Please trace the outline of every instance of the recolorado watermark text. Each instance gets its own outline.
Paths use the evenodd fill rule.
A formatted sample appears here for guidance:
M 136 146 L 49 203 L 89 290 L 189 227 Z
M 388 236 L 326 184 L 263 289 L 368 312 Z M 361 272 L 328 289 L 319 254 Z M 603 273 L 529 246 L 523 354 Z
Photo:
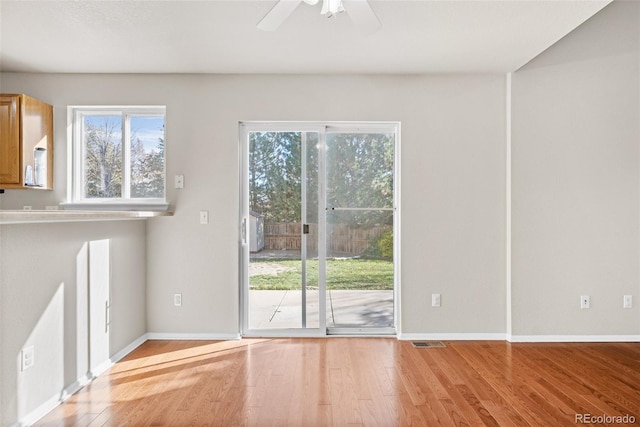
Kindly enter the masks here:
M 624 415 L 604 415 L 582 414 L 575 414 L 575 418 L 574 422 L 577 424 L 635 424 L 636 420 L 636 417 L 628 414 Z

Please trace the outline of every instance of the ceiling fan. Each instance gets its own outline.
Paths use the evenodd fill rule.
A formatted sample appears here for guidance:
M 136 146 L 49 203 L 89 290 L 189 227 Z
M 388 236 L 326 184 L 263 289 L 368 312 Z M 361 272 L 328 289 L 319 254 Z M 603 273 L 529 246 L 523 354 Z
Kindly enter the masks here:
M 322 5 L 321 14 L 329 18 L 346 11 L 357 28 L 364 34 L 371 34 L 379 30 L 382 25 L 368 3 L 368 0 L 322 0 Z M 267 31 L 275 31 L 293 12 L 302 2 L 311 5 L 317 4 L 320 0 L 279 0 L 275 5 L 262 19 L 257 25 L 259 29 Z

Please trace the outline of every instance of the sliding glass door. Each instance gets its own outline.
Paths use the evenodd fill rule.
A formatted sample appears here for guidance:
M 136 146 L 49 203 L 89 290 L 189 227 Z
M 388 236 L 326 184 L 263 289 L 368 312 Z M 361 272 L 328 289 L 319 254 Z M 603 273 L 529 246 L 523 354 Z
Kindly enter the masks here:
M 328 127 L 326 137 L 326 272 L 328 319 L 327 327 L 329 333 L 393 333 L 394 324 L 394 273 L 393 250 L 395 131 L 382 129 L 349 129 Z
M 243 218 L 243 233 L 246 237 L 244 258 L 248 268 L 244 271 L 247 283 L 244 295 L 246 300 L 245 327 L 247 331 L 280 331 L 308 329 L 319 331 L 320 323 L 320 303 L 318 281 L 318 188 L 318 132 L 303 131 L 294 129 L 280 130 L 247 129 L 244 135 L 247 144 L 246 209 Z
M 397 124 L 363 124 L 359 126 L 303 124 L 248 123 L 241 125 L 242 179 L 241 234 L 242 331 L 244 335 L 258 336 L 395 333 L 396 274 L 394 248 Z

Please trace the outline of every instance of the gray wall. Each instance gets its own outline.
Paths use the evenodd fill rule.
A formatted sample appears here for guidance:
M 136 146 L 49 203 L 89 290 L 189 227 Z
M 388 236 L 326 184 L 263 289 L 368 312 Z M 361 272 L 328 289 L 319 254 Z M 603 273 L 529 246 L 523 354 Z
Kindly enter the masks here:
M 73 310 L 76 256 L 85 241 L 110 237 L 112 245 L 114 318 L 111 346 L 113 354 L 146 332 L 221 335 L 235 335 L 239 330 L 238 239 L 238 120 L 396 120 L 402 123 L 401 168 L 401 331 L 404 336 L 437 333 L 506 334 L 506 270 L 505 77 L 495 75 L 415 76 L 60 75 L 6 74 L 2 74 L 2 92 L 26 92 L 55 105 L 56 165 L 54 193 L 7 191 L 0 203 L 3 209 L 32 205 L 35 209 L 64 201 L 66 192 L 66 137 L 68 105 L 166 104 L 168 183 L 176 173 L 185 174 L 184 190 L 168 189 L 168 199 L 175 207 L 175 216 L 142 221 L 85 224 L 13 225 L 0 227 L 1 274 L 0 311 L 2 422 L 9 423 L 77 378 L 78 353 L 74 341 L 78 328 Z M 640 4 L 617 1 L 512 76 L 512 332 L 514 336 L 638 335 L 640 331 L 640 77 Z M 50 316 L 53 340 L 42 338 L 37 348 L 52 348 L 53 357 L 29 378 L 19 379 L 15 358 L 42 316 Z M 442 308 L 430 308 L 430 293 L 442 293 Z M 592 309 L 580 310 L 579 295 L 591 295 Z M 634 294 L 634 309 L 622 309 L 622 295 Z M 210 210 L 210 225 L 199 225 L 199 210 Z M 172 307 L 172 293 L 183 293 L 183 308 Z M 55 253 L 60 262 L 49 257 L 34 270 L 31 260 Z M 46 391 L 36 392 L 35 382 Z
M 48 397 L 76 379 L 78 353 L 75 348 L 74 281 L 78 252 L 85 241 L 104 238 L 112 240 L 114 319 L 111 346 L 113 354 L 145 332 L 232 335 L 238 333 L 238 120 L 396 120 L 402 122 L 401 171 L 402 183 L 401 206 L 401 320 L 402 334 L 457 333 L 502 334 L 506 333 L 506 272 L 505 77 L 495 75 L 415 76 L 59 75 L 2 74 L 2 92 L 25 92 L 55 105 L 56 165 L 54 193 L 8 191 L 0 200 L 0 207 L 7 209 L 30 205 L 39 208 L 65 200 L 67 105 L 166 104 L 167 108 L 168 183 L 177 173 L 185 174 L 185 190 L 168 190 L 168 199 L 175 207 L 175 216 L 138 222 L 1 226 L 0 318 L 2 422 L 7 424 Z M 512 76 L 512 322 L 514 335 L 638 335 L 640 331 L 640 147 L 640 5 L 632 2 L 615 2 Z M 20 380 L 15 359 L 42 316 L 53 318 L 36 348 L 52 348 L 52 359 Z M 579 310 L 579 295 L 591 295 L 592 309 Z M 430 308 L 430 293 L 442 293 L 442 308 Z M 622 309 L 622 295 L 634 294 L 634 309 Z M 199 210 L 210 210 L 211 225 L 199 225 Z M 183 308 L 173 307 L 171 295 L 183 293 Z M 44 260 L 33 269 L 33 259 Z
M 145 221 L 123 221 L 121 222 L 2 225 L 0 229 L 2 296 L 0 303 L 0 337 L 2 341 L 0 356 L 0 368 L 2 375 L 0 394 L 2 405 L 0 425 L 9 425 L 28 414 L 87 373 L 87 282 L 86 277 L 88 258 L 86 251 L 87 241 L 110 239 L 111 287 L 111 309 L 110 354 L 114 354 L 146 333 L 145 299 L 146 270 Z M 20 350 L 29 345 L 34 345 L 36 363 L 32 368 L 20 373 Z
M 402 121 L 401 174 L 401 331 L 404 336 L 436 334 L 503 334 L 507 333 L 506 268 L 506 101 L 504 75 L 411 76 L 74 75 L 2 74 L 2 92 L 26 92 L 55 105 L 56 167 L 54 193 L 8 191 L 0 201 L 2 209 L 31 205 L 37 208 L 65 201 L 67 105 L 166 104 L 168 181 L 177 173 L 185 174 L 184 190 L 168 189 L 168 199 L 175 207 L 175 216 L 139 222 L 3 226 L 1 287 L 2 403 L 3 423 L 18 417 L 16 354 L 44 314 L 65 322 L 50 325 L 64 331 L 64 340 L 41 344 L 62 351 L 38 380 L 48 391 L 25 402 L 32 405 L 75 380 L 74 332 L 73 289 L 75 255 L 85 240 L 112 238 L 113 284 L 122 308 L 112 335 L 112 354 L 145 332 L 234 336 L 239 330 L 238 237 L 238 122 L 242 120 L 393 120 Z M 640 4 L 617 1 L 512 76 L 512 256 L 511 309 L 513 336 L 637 336 L 640 332 L 640 69 Z M 30 254 L 58 253 L 63 262 L 42 264 L 31 277 Z M 579 295 L 591 295 L 592 309 L 579 310 Z M 442 308 L 430 308 L 430 293 L 442 293 Z M 634 294 L 634 309 L 622 309 L 622 295 Z M 210 210 L 210 225 L 199 225 L 199 210 Z M 183 293 L 183 308 L 173 307 L 171 295 Z M 60 282 L 66 291 L 60 301 Z
M 499 75 L 457 76 L 238 76 L 199 75 L 45 75 L 4 73 L 3 91 L 24 91 L 55 105 L 56 163 L 56 191 L 45 196 L 26 192 L 5 194 L 5 204 L 14 208 L 27 204 L 39 207 L 64 200 L 66 183 L 66 105 L 157 104 L 167 105 L 167 137 L 168 183 L 177 172 L 185 175 L 184 190 L 169 188 L 168 199 L 176 208 L 174 217 L 149 220 L 147 230 L 148 261 L 147 308 L 148 332 L 164 333 L 237 334 L 239 328 L 238 231 L 239 182 L 238 177 L 238 122 L 242 120 L 394 120 L 402 122 L 401 172 L 402 176 L 402 315 L 402 333 L 505 333 L 505 118 L 505 78 Z M 430 293 L 442 293 L 443 307 L 436 309 L 430 308 Z M 198 210 L 210 210 L 211 225 L 199 225 Z M 172 306 L 172 293 L 183 293 L 183 307 Z
M 640 333 L 639 251 L 640 133 L 640 3 L 616 1 L 513 75 L 513 131 L 512 148 L 513 226 L 512 299 L 514 335 L 628 335 Z M 591 309 L 580 310 L 579 295 L 591 295 Z M 635 297 L 634 309 L 623 309 L 622 303 L 625 293 Z

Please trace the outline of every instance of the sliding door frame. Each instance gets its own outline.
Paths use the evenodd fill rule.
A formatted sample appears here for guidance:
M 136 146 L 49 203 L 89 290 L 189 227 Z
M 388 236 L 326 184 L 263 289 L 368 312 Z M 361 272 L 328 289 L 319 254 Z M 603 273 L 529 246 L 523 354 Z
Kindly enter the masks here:
M 400 122 L 252 122 L 239 122 L 239 170 L 240 188 L 239 231 L 239 271 L 240 299 L 239 303 L 241 336 L 250 337 L 322 337 L 328 335 L 327 323 L 326 288 L 326 231 L 327 227 L 326 194 L 326 133 L 371 133 L 382 132 L 395 134 L 394 148 L 393 227 L 393 239 L 394 253 L 393 257 L 394 283 L 393 293 L 395 334 L 399 335 L 401 330 L 400 243 Z M 318 132 L 318 167 L 319 171 L 318 184 L 318 211 L 319 323 L 319 328 L 263 329 L 249 329 L 249 283 L 248 270 L 250 255 L 248 238 L 249 214 L 248 186 L 249 148 L 248 138 L 250 132 Z M 349 331 L 340 329 L 338 333 L 352 336 L 362 334 L 369 336 L 376 334 L 377 328 L 364 328 L 352 327 Z M 379 330 L 381 335 L 389 335 L 388 331 Z
M 250 329 L 249 324 L 249 285 L 248 268 L 250 261 L 250 255 L 248 239 L 249 202 L 248 197 L 249 144 L 248 140 L 250 132 L 288 132 L 317 133 L 319 138 L 318 145 L 320 151 L 324 145 L 323 135 L 325 127 L 311 123 L 282 122 L 240 122 L 240 183 L 241 187 L 240 208 L 240 267 L 240 331 L 242 336 L 249 337 L 320 337 L 326 335 L 326 291 L 322 285 L 324 279 L 319 276 L 319 311 L 318 328 L 306 328 L 306 307 L 302 307 L 302 311 L 305 317 L 302 322 L 302 327 L 296 328 Z M 321 251 L 322 233 L 318 232 L 318 244 L 319 270 L 322 270 Z M 324 193 L 324 181 L 318 178 L 318 191 Z M 322 160 L 324 156 L 320 154 L 319 159 L 319 174 L 324 172 Z M 318 230 L 322 229 L 320 212 L 318 212 Z M 301 258 L 306 255 L 306 249 L 301 244 Z M 305 156 L 307 152 L 301 151 L 301 156 Z M 300 180 L 306 180 L 304 173 Z M 306 306 L 305 294 L 302 298 Z
M 322 171 L 325 183 L 327 181 L 326 174 L 326 136 L 330 134 L 363 134 L 382 133 L 394 135 L 393 180 L 393 198 L 392 207 L 379 209 L 381 211 L 391 211 L 393 215 L 393 269 L 394 273 L 393 294 L 393 315 L 394 327 L 368 326 L 342 326 L 327 327 L 327 335 L 348 336 L 360 335 L 367 336 L 375 335 L 388 336 L 398 335 L 400 318 L 399 314 L 400 306 L 400 267 L 399 256 L 400 244 L 399 240 L 400 234 L 399 213 L 400 177 L 399 168 L 400 122 L 339 122 L 339 123 L 326 123 L 323 142 L 325 169 Z M 323 233 L 326 238 L 327 230 L 327 217 L 329 213 L 326 192 L 322 196 L 323 212 L 325 228 Z M 331 210 L 379 210 L 375 208 L 357 208 L 331 207 Z M 326 262 L 326 240 L 324 256 Z

